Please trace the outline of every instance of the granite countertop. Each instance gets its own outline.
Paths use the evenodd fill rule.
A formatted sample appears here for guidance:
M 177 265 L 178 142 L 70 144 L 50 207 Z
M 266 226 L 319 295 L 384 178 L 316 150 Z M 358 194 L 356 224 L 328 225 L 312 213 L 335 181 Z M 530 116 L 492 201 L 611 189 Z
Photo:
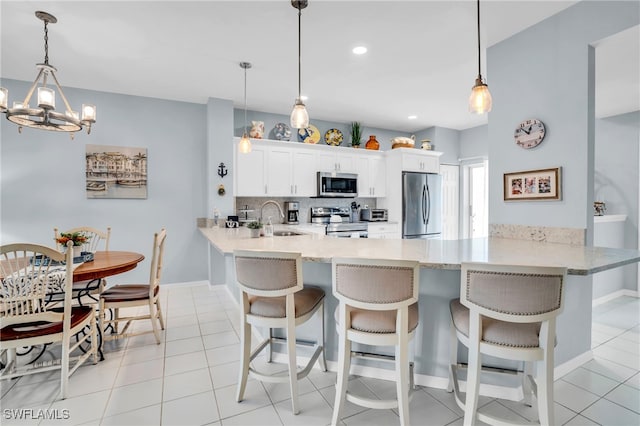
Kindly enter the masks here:
M 294 230 L 304 234 L 295 236 L 251 238 L 249 230 L 244 228 L 227 229 L 223 228 L 199 228 L 201 232 L 221 254 L 231 254 L 236 249 L 253 249 L 269 251 L 291 251 L 302 252 L 303 261 L 329 263 L 332 257 L 359 257 L 416 260 L 424 267 L 434 269 L 459 270 L 462 262 L 471 262 L 533 266 L 548 266 L 567 267 L 570 275 L 587 275 L 640 261 L 640 251 L 627 249 L 592 247 L 501 238 L 487 238 L 452 240 L 441 240 L 433 239 L 423 240 L 332 238 L 297 226 L 275 225 L 276 230 Z

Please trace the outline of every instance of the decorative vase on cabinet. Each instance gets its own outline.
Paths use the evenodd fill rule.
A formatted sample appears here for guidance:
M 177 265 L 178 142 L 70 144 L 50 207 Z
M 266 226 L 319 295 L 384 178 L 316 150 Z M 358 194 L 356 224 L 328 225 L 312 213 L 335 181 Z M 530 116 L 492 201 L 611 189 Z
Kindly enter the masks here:
M 379 143 L 377 140 L 375 135 L 370 135 L 369 140 L 366 142 L 365 147 L 366 149 L 373 150 L 378 150 L 379 148 Z

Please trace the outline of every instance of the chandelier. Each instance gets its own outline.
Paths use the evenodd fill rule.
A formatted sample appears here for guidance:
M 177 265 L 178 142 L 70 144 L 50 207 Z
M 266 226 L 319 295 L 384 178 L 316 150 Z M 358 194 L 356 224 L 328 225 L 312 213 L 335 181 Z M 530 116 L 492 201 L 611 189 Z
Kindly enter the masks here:
M 18 132 L 21 133 L 23 127 L 27 127 L 52 131 L 70 132 L 73 140 L 73 133 L 81 130 L 86 127 L 88 135 L 90 134 L 91 126 L 96 120 L 96 106 L 88 104 L 82 104 L 82 119 L 77 111 L 72 109 L 56 77 L 57 68 L 49 64 L 48 51 L 48 24 L 58 22 L 54 16 L 46 12 L 36 11 L 35 16 L 44 22 L 44 63 L 37 63 L 38 74 L 33 84 L 22 102 L 14 101 L 12 107 L 8 109 L 8 89 L 0 87 L 0 112 L 4 112 L 8 120 L 18 125 Z M 65 107 L 65 113 L 55 111 L 55 90 L 47 86 L 48 81 L 56 87 Z M 29 103 L 35 91 L 37 86 L 37 107 L 30 107 Z

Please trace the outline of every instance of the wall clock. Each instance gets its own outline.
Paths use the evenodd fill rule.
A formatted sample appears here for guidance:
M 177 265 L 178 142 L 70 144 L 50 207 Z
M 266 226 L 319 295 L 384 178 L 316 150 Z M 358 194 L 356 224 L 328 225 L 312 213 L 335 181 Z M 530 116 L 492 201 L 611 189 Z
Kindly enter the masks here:
M 539 119 L 529 119 L 521 122 L 516 128 L 514 132 L 514 138 L 517 145 L 525 149 L 533 148 L 539 145 L 543 140 L 545 136 L 545 126 Z

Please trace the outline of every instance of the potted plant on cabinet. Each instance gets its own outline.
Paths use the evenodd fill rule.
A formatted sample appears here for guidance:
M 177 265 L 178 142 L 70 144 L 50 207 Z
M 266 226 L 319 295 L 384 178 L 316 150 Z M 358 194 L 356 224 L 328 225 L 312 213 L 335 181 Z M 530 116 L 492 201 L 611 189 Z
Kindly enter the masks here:
M 352 147 L 357 148 L 359 148 L 360 144 L 361 144 L 362 132 L 361 124 L 358 122 L 352 122 L 351 125 L 351 139 Z
M 260 232 L 263 225 L 260 221 L 252 221 L 247 224 L 247 228 L 250 230 L 252 239 L 253 238 L 257 238 L 260 236 Z

